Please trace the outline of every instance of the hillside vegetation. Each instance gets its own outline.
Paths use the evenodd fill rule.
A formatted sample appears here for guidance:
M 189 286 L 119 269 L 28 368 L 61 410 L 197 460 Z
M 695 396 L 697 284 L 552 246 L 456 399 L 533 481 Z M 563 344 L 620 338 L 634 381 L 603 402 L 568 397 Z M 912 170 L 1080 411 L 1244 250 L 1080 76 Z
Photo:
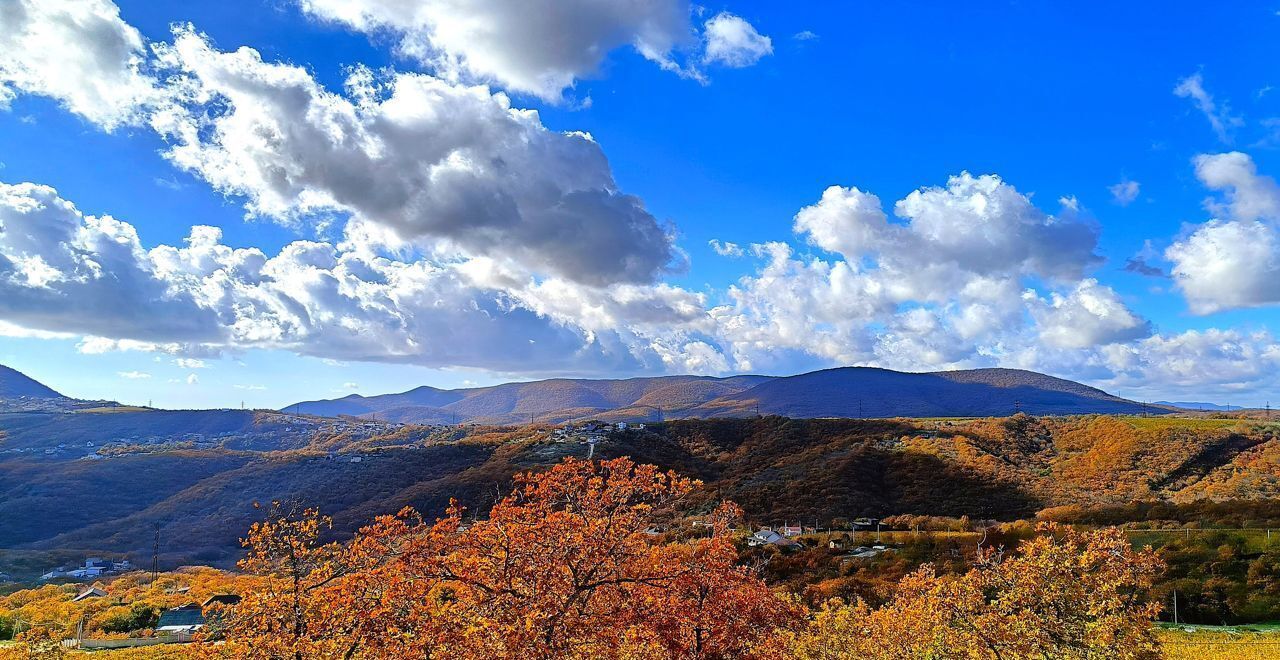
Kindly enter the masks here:
M 548 469 L 516 476 L 512 491 L 474 520 L 457 506 L 431 520 L 410 509 L 379 517 L 344 544 L 324 541 L 331 521 L 316 510 L 273 504 L 247 532 L 239 575 L 188 571 L 143 584 L 135 573 L 99 586 L 103 595 L 75 600 L 70 589 L 48 586 L 0 597 L 0 637 L 16 636 L 18 657 L 58 655 L 58 641 L 77 630 L 90 636 L 148 633 L 181 584 L 190 598 L 213 593 L 239 594 L 232 608 L 211 606 L 213 645 L 197 638 L 191 655 L 233 658 L 403 658 L 744 659 L 909 658 L 962 657 L 985 660 L 1057 657 L 1149 659 L 1161 655 L 1152 620 L 1162 608 L 1150 595 L 1162 562 L 1151 549 L 1133 549 L 1117 529 L 1082 531 L 1044 523 L 1014 548 L 985 547 L 972 552 L 972 567 L 946 576 L 925 565 L 913 571 L 874 603 L 858 598 L 807 605 L 767 581 L 762 562 L 751 560 L 738 506 L 725 500 L 701 518 L 701 530 L 690 534 L 652 533 L 655 528 L 674 529 L 686 521 L 685 502 L 700 484 L 679 474 L 622 458 L 604 461 L 565 460 Z M 786 554 L 774 548 L 773 559 L 785 560 Z
M 1212 425 L 1197 419 L 1152 423 L 1146 418 L 1102 416 L 1043 418 L 1022 416 L 968 420 L 804 420 L 779 417 L 672 421 L 610 434 L 595 450 L 596 457 L 628 456 L 703 480 L 691 503 L 732 499 L 742 505 L 747 519 L 764 525 L 789 521 L 824 527 L 857 518 L 910 515 L 1009 521 L 1037 516 L 1069 522 L 1160 525 L 1239 523 L 1280 525 L 1280 509 L 1267 502 L 1280 496 L 1280 449 L 1274 424 L 1244 420 Z M 293 424 L 294 432 L 273 449 L 267 443 L 273 432 L 207 437 L 197 448 L 176 443 L 127 445 L 99 460 L 85 460 L 77 454 L 5 453 L 15 440 L 0 438 L 0 550 L 27 557 L 33 552 L 125 553 L 149 558 L 156 524 L 162 525 L 162 559 L 168 566 L 192 560 L 226 566 L 239 557 L 238 536 L 256 514 L 251 504 L 282 498 L 320 507 L 335 518 L 334 537 L 347 535 L 379 513 L 412 505 L 430 516 L 442 512 L 452 497 L 473 510 L 484 510 L 509 489 L 513 474 L 588 453 L 584 443 L 555 441 L 548 427 L 346 427 L 318 425 L 304 434 L 295 423 L 248 412 L 254 424 Z M 26 426 L 16 430 L 20 439 L 36 435 Z M 0 571 L 11 568 L 0 555 Z

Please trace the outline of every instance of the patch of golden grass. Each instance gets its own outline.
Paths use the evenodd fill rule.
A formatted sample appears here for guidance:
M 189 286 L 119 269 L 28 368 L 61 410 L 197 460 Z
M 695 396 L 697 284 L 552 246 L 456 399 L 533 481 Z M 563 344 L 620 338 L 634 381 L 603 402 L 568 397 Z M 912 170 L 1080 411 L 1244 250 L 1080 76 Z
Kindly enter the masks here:
M 1152 417 L 1125 416 L 1119 418 L 1138 429 L 1149 430 L 1182 429 L 1201 431 L 1224 429 L 1232 428 L 1243 423 L 1248 424 L 1250 420 L 1168 416 Z
M 1280 634 L 1273 632 L 1260 632 L 1237 630 L 1220 630 L 1196 629 L 1192 632 L 1167 628 L 1159 631 L 1159 637 L 1165 653 L 1165 657 L 1171 660 L 1259 660 L 1280 658 Z

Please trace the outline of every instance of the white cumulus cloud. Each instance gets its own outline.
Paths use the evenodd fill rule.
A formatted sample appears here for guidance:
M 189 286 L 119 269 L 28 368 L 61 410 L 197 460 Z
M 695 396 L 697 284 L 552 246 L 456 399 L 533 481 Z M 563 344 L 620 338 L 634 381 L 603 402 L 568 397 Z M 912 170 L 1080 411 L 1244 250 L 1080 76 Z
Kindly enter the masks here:
M 531 94 L 556 103 L 578 80 L 598 75 L 612 52 L 628 47 L 663 68 L 694 79 L 706 80 L 693 61 L 696 52 L 704 63 L 736 67 L 748 66 L 772 51 L 770 40 L 741 18 L 723 11 L 705 24 L 701 35 L 692 23 L 697 10 L 688 0 L 489 0 L 480 3 L 468 0 L 297 0 L 306 14 L 372 35 L 391 34 L 396 38 L 398 55 L 417 61 L 448 81 L 491 81 L 508 90 Z
M 320 214 L 349 214 L 354 222 L 389 231 L 398 239 L 423 242 L 445 251 L 501 258 L 538 270 L 593 284 L 652 280 L 672 266 L 672 238 L 637 198 L 618 191 L 602 149 L 587 135 L 546 130 L 534 112 L 511 108 L 506 98 L 479 87 L 463 87 L 421 74 L 395 74 L 379 80 L 366 70 L 357 70 L 348 81 L 348 95 L 328 93 L 302 67 L 264 62 L 253 49 L 219 52 L 192 30 L 181 29 L 172 46 L 161 48 L 163 64 L 174 75 L 174 103 L 151 121 L 173 145 L 166 154 L 174 164 L 197 175 L 225 193 L 244 196 L 248 212 L 288 222 Z
M 771 39 L 759 33 L 749 22 L 738 16 L 725 12 L 721 12 L 705 23 L 704 30 L 705 45 L 703 59 L 706 63 L 722 65 L 735 68 L 741 68 L 753 65 L 773 51 Z
M 1033 308 L 1042 340 L 1051 347 L 1085 349 L 1096 346 L 1130 341 L 1148 336 L 1152 331 L 1151 324 L 1131 311 L 1114 291 L 1093 279 L 1086 279 L 1066 295 L 1054 293 L 1044 306 Z
M 1209 189 L 1222 192 L 1223 200 L 1209 199 L 1205 206 L 1219 217 L 1197 226 L 1187 235 L 1177 240 L 1166 249 L 1165 257 L 1173 263 L 1172 277 L 1186 298 L 1191 311 L 1198 314 L 1207 314 L 1223 310 L 1280 303 L 1280 187 L 1273 178 L 1258 174 L 1251 157 L 1239 152 L 1196 156 L 1196 174 Z
M 120 18 L 118 7 L 107 0 L 0 0 L 0 107 L 19 92 L 44 96 L 57 100 L 72 112 L 109 130 L 139 120 L 141 106 L 150 99 L 154 91 L 151 79 L 144 73 L 145 55 L 144 41 L 138 31 Z

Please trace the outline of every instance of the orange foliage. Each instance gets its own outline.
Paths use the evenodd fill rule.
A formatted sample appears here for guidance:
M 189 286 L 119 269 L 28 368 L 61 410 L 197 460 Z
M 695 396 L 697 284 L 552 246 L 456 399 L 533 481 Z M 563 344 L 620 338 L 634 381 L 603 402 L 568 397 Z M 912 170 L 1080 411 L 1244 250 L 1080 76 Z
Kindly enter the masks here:
M 38 588 L 21 590 L 0 598 L 0 621 L 22 630 L 41 629 L 60 636 L 71 636 L 83 621 L 83 635 L 88 638 L 120 637 L 127 633 L 138 634 L 142 629 L 129 626 L 129 622 L 140 619 L 149 611 L 156 616 L 165 609 L 203 601 L 212 595 L 241 593 L 258 580 L 254 576 L 232 574 L 208 568 L 185 568 L 173 572 L 161 573 L 154 582 L 148 573 L 136 572 L 97 582 L 93 586 L 106 592 L 108 596 L 88 598 L 74 603 L 74 597 L 90 588 L 86 584 L 46 585 Z
M 806 660 L 853 657 L 880 659 L 943 657 L 984 659 L 1061 658 L 1118 658 L 1139 659 L 1160 657 L 1151 622 L 1161 608 L 1145 597 L 1162 566 L 1151 549 L 1133 552 L 1123 534 L 1114 529 L 1084 533 L 1048 524 L 1041 527 L 1046 534 L 1022 544 L 1018 556 L 1003 560 L 990 548 L 983 554 L 981 566 L 959 577 L 939 577 L 929 565 L 903 579 L 893 600 L 876 610 L 860 602 L 852 605 L 832 604 L 817 614 L 807 631 L 782 637 L 777 644 L 780 653 Z
M 488 518 L 465 526 L 460 508 L 453 507 L 446 517 L 429 524 L 411 510 L 377 520 L 346 546 L 320 544 L 319 532 L 328 522 L 313 511 L 256 525 L 246 542 L 251 552 L 242 567 L 266 575 L 265 587 L 246 596 L 229 621 L 226 643 L 217 652 L 248 658 L 301 657 L 454 658 L 535 657 L 575 658 L 670 657 L 714 658 L 750 656 L 754 647 L 796 620 L 801 611 L 772 592 L 755 573 L 737 565 L 737 550 L 725 532 L 740 512 L 735 505 L 724 505 L 713 514 L 714 536 L 678 544 L 656 544 L 645 531 L 670 515 L 673 506 L 694 488 L 695 482 L 625 458 L 599 462 L 566 461 L 541 474 L 519 477 L 516 490 L 493 507 Z

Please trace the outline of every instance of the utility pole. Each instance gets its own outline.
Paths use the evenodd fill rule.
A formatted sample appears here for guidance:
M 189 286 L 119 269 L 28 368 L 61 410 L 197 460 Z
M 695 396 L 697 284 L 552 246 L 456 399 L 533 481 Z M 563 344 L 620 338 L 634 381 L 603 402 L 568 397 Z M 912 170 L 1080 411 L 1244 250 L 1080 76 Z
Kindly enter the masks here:
M 1179 624 L 1178 623 L 1178 609 L 1177 592 L 1178 591 L 1174 590 L 1173 595 L 1173 617 L 1175 625 Z
M 154 525 L 154 539 L 153 546 L 152 569 L 152 584 L 158 579 L 159 562 L 158 558 L 160 543 L 160 538 L 161 524 L 157 521 Z

